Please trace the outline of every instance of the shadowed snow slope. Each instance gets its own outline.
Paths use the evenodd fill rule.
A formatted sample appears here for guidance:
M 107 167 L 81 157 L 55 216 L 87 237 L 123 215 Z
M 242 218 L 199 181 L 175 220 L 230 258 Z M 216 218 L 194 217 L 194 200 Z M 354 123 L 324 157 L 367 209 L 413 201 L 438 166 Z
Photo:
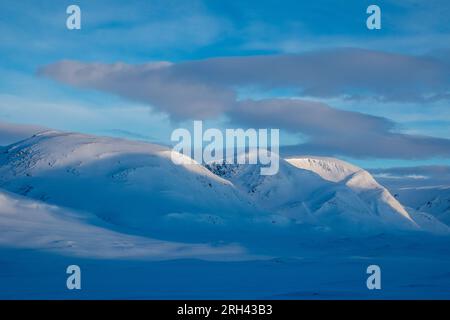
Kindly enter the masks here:
M 427 166 L 380 169 L 372 169 L 371 171 L 382 184 L 387 187 L 399 202 L 415 211 L 425 212 L 432 215 L 439 220 L 450 226 L 450 166 L 442 166 Z
M 88 215 L 50 205 L 34 200 L 28 199 L 0 190 L 0 245 L 9 247 L 42 249 L 46 251 L 55 252 L 71 255 L 96 258 L 133 258 L 152 259 L 197 258 L 217 260 L 230 259 L 237 259 L 243 256 L 243 250 L 237 246 L 213 247 L 201 244 L 187 244 L 157 240 L 153 239 L 128 235 L 106 229 L 102 225 L 102 221 Z
M 424 187 L 405 187 L 393 188 L 391 189 L 396 196 L 398 200 L 417 211 L 429 213 L 444 223 L 450 226 L 450 186 L 426 186 Z

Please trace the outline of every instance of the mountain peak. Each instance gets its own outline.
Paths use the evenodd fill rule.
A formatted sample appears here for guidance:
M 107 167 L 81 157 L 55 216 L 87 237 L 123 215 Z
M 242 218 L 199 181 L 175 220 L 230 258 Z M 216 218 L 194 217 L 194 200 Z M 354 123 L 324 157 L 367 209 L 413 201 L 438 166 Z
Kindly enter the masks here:
M 307 170 L 312 171 L 321 176 L 323 179 L 334 182 L 339 182 L 345 179 L 356 172 L 363 171 L 363 169 L 344 161 L 335 158 L 325 157 L 307 156 L 302 157 L 288 158 L 285 160 L 297 168 L 299 168 Z

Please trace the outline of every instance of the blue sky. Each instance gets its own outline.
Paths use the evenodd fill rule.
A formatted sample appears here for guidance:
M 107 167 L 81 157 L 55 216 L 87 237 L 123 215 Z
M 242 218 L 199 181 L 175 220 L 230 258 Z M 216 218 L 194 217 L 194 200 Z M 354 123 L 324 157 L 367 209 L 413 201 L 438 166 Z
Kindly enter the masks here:
M 0 5 L 2 18 L 0 22 L 0 121 L 30 123 L 59 129 L 118 136 L 168 143 L 172 128 L 189 125 L 193 119 L 207 119 L 211 126 L 229 127 L 234 126 L 276 125 L 282 128 L 282 143 L 290 145 L 292 154 L 306 152 L 335 155 L 366 166 L 388 166 L 449 163 L 448 144 L 450 137 L 449 85 L 450 43 L 450 4 L 446 1 L 391 0 L 387 1 L 225 1 L 219 0 L 197 1 L 38 1 L 17 1 L 3 0 Z M 365 25 L 367 5 L 378 4 L 382 11 L 382 30 L 368 30 Z M 79 5 L 82 12 L 82 30 L 66 29 L 66 7 L 71 4 Z M 68 76 L 67 69 L 73 67 L 98 74 L 95 80 Z M 161 62 L 171 65 L 167 68 L 142 74 L 144 66 Z M 125 90 L 125 78 L 142 91 L 133 88 Z M 294 107 L 282 99 L 300 99 Z M 111 74 L 111 64 L 119 62 L 120 66 Z M 355 66 L 355 59 L 372 66 Z M 317 110 L 322 110 L 322 119 L 313 116 Z M 260 117 L 260 110 L 266 110 L 267 118 Z M 60 64 L 64 60 L 70 60 L 78 64 Z M 345 126 L 352 128 L 351 133 L 342 132 Z M 292 117 L 279 115 L 286 112 L 295 113 Z M 268 99 L 277 99 L 275 109 Z M 348 77 L 342 75 L 342 70 L 348 70 Z M 286 107 L 278 110 L 278 104 Z

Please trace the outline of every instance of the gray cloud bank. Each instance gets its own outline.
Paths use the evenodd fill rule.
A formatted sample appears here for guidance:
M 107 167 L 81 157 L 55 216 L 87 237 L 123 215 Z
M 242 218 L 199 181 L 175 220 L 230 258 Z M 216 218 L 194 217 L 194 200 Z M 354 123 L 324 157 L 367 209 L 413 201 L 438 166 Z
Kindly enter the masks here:
M 39 70 L 40 74 L 73 86 L 98 90 L 119 95 L 131 99 L 148 103 L 158 110 L 168 114 L 175 120 L 215 118 L 224 114 L 233 121 L 247 126 L 280 128 L 295 133 L 303 133 L 309 137 L 309 142 L 283 149 L 287 154 L 308 153 L 362 157 L 409 158 L 425 158 L 437 156 L 450 157 L 450 140 L 425 136 L 409 135 L 395 132 L 395 124 L 387 119 L 359 113 L 334 109 L 324 104 L 305 100 L 291 99 L 238 100 L 237 88 L 254 87 L 262 91 L 283 88 L 295 89 L 299 94 L 321 98 L 334 97 L 344 97 L 348 99 L 376 99 L 382 101 L 413 102 L 426 102 L 441 99 L 450 100 L 450 66 L 445 61 L 428 57 L 417 57 L 356 49 L 338 49 L 340 50 L 313 52 L 296 55 L 285 55 L 218 58 L 174 64 L 166 62 L 158 62 L 138 65 L 89 63 L 73 61 L 62 61 L 46 66 Z
M 322 103 L 293 99 L 274 99 L 259 101 L 242 101 L 239 110 L 232 113 L 233 118 L 245 124 L 255 127 L 271 127 L 282 128 L 293 133 L 300 132 L 309 136 L 309 141 L 299 145 L 284 147 L 282 150 L 284 154 L 292 156 L 299 154 L 332 155 L 345 155 L 360 158 L 392 158 L 417 159 L 438 156 L 446 157 L 450 156 L 450 140 L 424 136 L 395 133 L 395 124 L 387 119 L 356 112 L 345 111 L 332 108 Z

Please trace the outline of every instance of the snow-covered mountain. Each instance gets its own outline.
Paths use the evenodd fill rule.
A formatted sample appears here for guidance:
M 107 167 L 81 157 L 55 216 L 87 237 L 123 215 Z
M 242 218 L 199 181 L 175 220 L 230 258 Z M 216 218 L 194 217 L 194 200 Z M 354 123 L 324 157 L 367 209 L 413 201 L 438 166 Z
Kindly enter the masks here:
M 297 167 L 316 173 L 325 179 L 341 185 L 344 185 L 354 192 L 367 206 L 369 211 L 372 210 L 375 214 L 388 220 L 395 219 L 402 217 L 411 222 L 412 218 L 399 202 L 391 195 L 389 191 L 378 183 L 369 172 L 358 167 L 337 159 L 330 158 L 308 157 L 306 158 L 300 158 L 288 159 L 287 161 Z
M 449 226 L 450 224 L 450 166 L 424 166 L 422 167 L 411 167 L 384 169 L 377 169 L 371 170 L 377 177 L 391 192 L 400 202 L 412 211 L 424 212 L 432 215 Z
M 404 217 L 412 221 L 422 229 L 437 232 L 448 232 L 448 227 L 441 222 L 437 217 L 428 213 L 433 213 L 423 207 L 414 208 L 406 207 L 399 201 L 397 192 L 394 197 L 387 188 L 378 183 L 368 171 L 338 159 L 321 157 L 305 157 L 301 158 L 288 159 L 287 161 L 298 167 L 315 172 L 325 179 L 338 183 L 343 183 L 355 192 L 372 208 L 380 215 L 389 219 L 391 214 L 392 210 Z M 441 212 L 445 212 L 442 207 L 435 211 Z
M 393 189 L 394 192 L 397 199 L 409 207 L 420 212 L 429 213 L 445 224 L 450 225 L 450 186 L 440 186 L 428 187 L 408 187 Z
M 171 151 L 167 148 L 142 142 L 53 131 L 48 131 L 4 148 L 0 152 L 0 187 L 11 192 L 56 205 L 89 212 L 114 225 L 127 227 L 142 231 L 162 232 L 164 224 L 171 226 L 187 222 L 205 224 L 225 224 L 237 218 L 243 223 L 252 217 L 254 209 L 230 182 L 215 175 L 202 166 L 192 161 L 182 165 L 173 164 L 170 157 Z
M 369 230 L 375 228 L 381 228 L 424 229 L 428 230 L 446 232 L 448 228 L 432 217 L 428 217 L 425 224 L 416 211 L 413 216 L 391 195 L 389 191 L 378 183 L 367 171 L 338 159 L 313 157 L 308 157 L 280 160 L 280 169 L 277 175 L 269 176 L 260 176 L 258 167 L 254 165 L 238 165 L 219 163 L 209 164 L 208 168 L 213 172 L 229 180 L 235 185 L 255 203 L 263 209 L 278 213 L 279 217 L 297 223 L 313 224 L 326 228 L 357 227 L 356 230 Z
M 138 234 L 142 233 L 179 240 L 212 240 L 220 231 L 231 240 L 234 234 L 256 226 L 308 225 L 338 232 L 344 230 L 362 231 L 367 230 L 443 230 L 439 222 L 431 216 L 423 225 L 423 219 L 416 219 L 383 187 L 366 171 L 337 159 L 306 157 L 284 160 L 280 158 L 280 171 L 274 176 L 261 176 L 259 165 L 244 165 L 212 164 L 205 167 L 188 158 L 184 165 L 175 165 L 171 160 L 171 149 L 148 143 L 120 139 L 54 131 L 47 131 L 0 149 L 0 187 L 11 192 L 46 203 L 94 215 L 115 228 L 127 228 Z M 201 239 L 200 229 L 210 237 Z
M 46 131 L 0 149 L 0 254 L 4 263 L 0 269 L 0 297 L 59 297 L 73 298 L 73 293 L 65 290 L 63 275 L 68 265 L 79 264 L 89 288 L 81 292 L 92 299 L 108 296 L 119 298 L 137 297 L 186 297 L 186 289 L 192 289 L 196 298 L 201 290 L 208 293 L 220 291 L 232 292 L 237 288 L 279 298 L 281 293 L 300 297 L 342 297 L 340 290 L 348 292 L 348 283 L 356 298 L 368 293 L 360 278 L 368 264 L 378 264 L 386 268 L 397 282 L 389 285 L 395 298 L 402 291 L 420 297 L 448 297 L 443 293 L 448 286 L 449 228 L 427 213 L 404 207 L 365 170 L 333 158 L 302 157 L 280 161 L 279 174 L 262 177 L 259 165 L 199 164 L 188 157 L 182 166 L 171 163 L 171 149 L 148 143 L 74 133 Z M 434 279 L 428 291 L 414 284 L 428 282 L 430 278 Z

